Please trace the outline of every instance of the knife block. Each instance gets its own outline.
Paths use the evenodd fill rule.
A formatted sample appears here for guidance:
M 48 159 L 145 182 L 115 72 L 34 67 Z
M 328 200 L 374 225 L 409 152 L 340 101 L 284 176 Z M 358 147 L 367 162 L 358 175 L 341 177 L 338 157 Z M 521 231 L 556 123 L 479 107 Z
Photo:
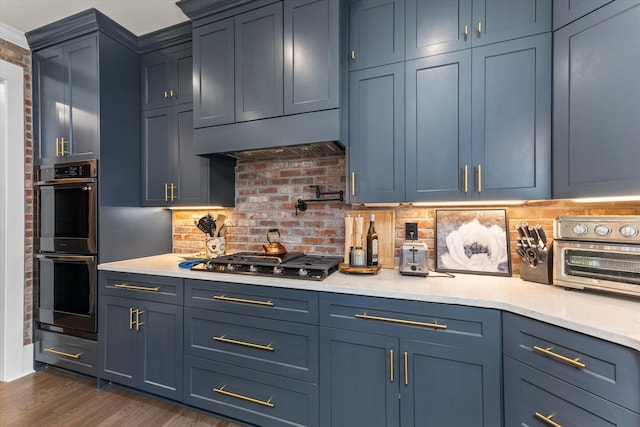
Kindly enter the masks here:
M 520 275 L 522 280 L 544 284 L 553 284 L 553 254 L 552 247 L 550 244 L 546 249 L 546 251 L 540 251 L 538 254 L 538 263 L 534 266 L 530 264 L 524 259 L 520 259 Z

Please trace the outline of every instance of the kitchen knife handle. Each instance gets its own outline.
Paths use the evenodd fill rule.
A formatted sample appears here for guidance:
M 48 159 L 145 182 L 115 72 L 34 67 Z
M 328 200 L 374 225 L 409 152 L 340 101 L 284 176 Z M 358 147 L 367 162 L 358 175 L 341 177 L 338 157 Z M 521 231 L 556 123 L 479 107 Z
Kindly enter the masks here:
M 546 234 L 543 228 L 538 224 L 537 226 L 536 224 L 536 230 L 540 238 L 540 240 L 543 246 L 541 248 L 543 249 L 547 247 L 547 239 Z

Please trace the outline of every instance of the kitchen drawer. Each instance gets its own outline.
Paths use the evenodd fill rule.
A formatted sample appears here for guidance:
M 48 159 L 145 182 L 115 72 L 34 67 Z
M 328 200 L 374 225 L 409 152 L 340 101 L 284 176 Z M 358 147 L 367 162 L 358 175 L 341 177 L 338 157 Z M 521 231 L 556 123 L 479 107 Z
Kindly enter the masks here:
M 318 383 L 318 326 L 240 315 L 193 308 L 185 308 L 185 329 L 184 350 L 185 354 L 294 378 L 305 381 Z
M 184 403 L 220 414 L 264 427 L 273 426 L 319 426 L 319 409 L 318 386 L 288 378 L 188 356 L 185 356 L 184 366 L 185 370 L 184 385 L 185 383 Z
M 636 412 L 640 412 L 640 353 L 634 350 L 559 327 L 509 313 L 504 313 L 503 318 L 503 352 L 513 358 L 569 383 Z M 582 363 L 584 367 L 571 365 L 572 359 Z
M 505 356 L 504 361 L 504 372 L 505 426 L 541 426 L 558 425 L 566 427 L 572 426 L 605 427 L 617 426 L 621 427 L 640 426 L 640 415 L 553 377 Z M 549 417 L 554 424 L 541 420 L 539 416 Z
M 495 310 L 453 305 L 379 298 L 327 293 L 320 295 L 320 324 L 328 327 L 353 330 L 412 339 L 446 345 L 470 348 L 477 350 L 500 348 L 501 337 L 500 312 Z
M 318 324 L 318 298 L 316 292 L 290 289 L 232 283 L 211 281 L 186 280 L 185 306 L 208 309 L 225 312 L 303 323 Z
M 98 342 L 85 339 L 44 330 L 36 329 L 35 356 L 35 360 L 52 365 L 73 371 L 93 376 L 97 376 L 98 370 L 97 360 L 98 350 Z
M 161 302 L 179 305 L 183 305 L 183 279 L 171 277 L 139 274 L 99 271 L 99 280 L 100 294 L 124 297 L 156 302 Z

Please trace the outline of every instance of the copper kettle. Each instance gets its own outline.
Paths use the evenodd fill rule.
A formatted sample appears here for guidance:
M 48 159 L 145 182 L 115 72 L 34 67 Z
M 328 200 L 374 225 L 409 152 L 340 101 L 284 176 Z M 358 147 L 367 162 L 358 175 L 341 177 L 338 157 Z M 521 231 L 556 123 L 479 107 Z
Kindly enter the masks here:
M 269 243 L 268 245 L 263 245 L 263 252 L 268 255 L 278 256 L 286 254 L 287 250 L 279 241 L 280 237 L 281 237 L 280 233 L 278 229 L 269 229 L 266 235 L 267 239 Z M 272 233 L 277 233 L 277 240 L 271 240 L 270 235 Z

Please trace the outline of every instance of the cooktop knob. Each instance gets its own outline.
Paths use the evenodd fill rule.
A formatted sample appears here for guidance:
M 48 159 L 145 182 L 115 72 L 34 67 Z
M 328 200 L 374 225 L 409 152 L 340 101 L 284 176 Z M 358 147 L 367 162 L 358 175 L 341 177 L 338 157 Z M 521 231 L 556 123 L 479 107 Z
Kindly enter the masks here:
M 299 278 L 300 277 L 307 277 L 309 274 L 307 270 L 303 268 L 300 268 L 298 271 Z
M 231 264 L 227 264 L 226 269 L 227 271 L 231 272 L 235 271 L 236 268 L 235 265 Z
M 574 224 L 572 228 L 573 233 L 579 236 L 583 236 L 587 234 L 588 230 L 587 226 L 583 224 Z
M 639 232 L 638 228 L 635 226 L 630 224 L 626 224 L 626 225 L 621 226 L 619 230 L 620 234 L 624 237 L 631 238 L 638 236 Z
M 604 237 L 605 237 L 611 234 L 611 227 L 607 225 L 603 224 L 599 224 L 594 227 L 594 232 L 598 235 Z
M 250 265 L 249 270 L 251 272 L 259 272 L 259 266 L 255 265 Z
M 276 275 L 282 275 L 284 273 L 284 269 L 280 267 L 276 266 L 274 266 L 273 269 L 273 274 Z

